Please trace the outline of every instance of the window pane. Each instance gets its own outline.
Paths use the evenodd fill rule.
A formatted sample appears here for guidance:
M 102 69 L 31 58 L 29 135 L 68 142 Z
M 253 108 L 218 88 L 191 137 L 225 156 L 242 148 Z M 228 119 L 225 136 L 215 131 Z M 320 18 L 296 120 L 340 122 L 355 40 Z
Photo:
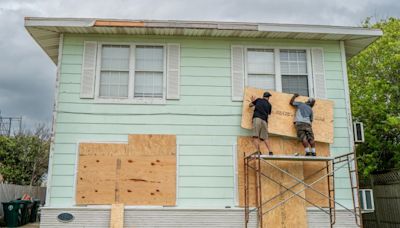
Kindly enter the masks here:
M 253 75 L 249 74 L 248 77 L 248 86 L 262 89 L 269 90 L 275 90 L 275 76 L 273 75 Z
M 164 67 L 163 48 L 164 47 L 156 46 L 136 46 L 136 55 L 135 62 L 136 70 L 139 71 L 158 71 L 162 72 Z
M 303 75 L 307 74 L 307 64 L 306 51 L 304 50 L 281 50 L 280 53 L 280 60 L 281 70 L 282 74 L 293 75 Z
M 363 192 L 362 190 L 359 190 L 359 195 L 360 205 L 361 209 L 366 209 L 364 207 Z
M 128 97 L 129 74 L 128 72 L 118 71 L 102 71 L 100 75 L 100 87 L 99 96 L 102 97 Z
M 273 50 L 254 49 L 250 49 L 249 48 L 247 57 L 248 59 L 248 70 L 247 70 L 249 74 L 273 74 L 275 73 L 274 66 L 274 55 Z
M 308 76 L 306 75 L 282 75 L 282 91 L 286 93 L 297 93 L 304 96 L 309 96 L 308 89 Z
M 163 73 L 157 72 L 136 72 L 135 77 L 134 96 L 137 97 L 155 97 L 162 98 L 163 94 Z
M 118 70 L 122 71 L 129 70 L 129 55 L 130 47 L 127 45 L 103 45 L 102 47 L 101 62 L 101 69 L 104 70 Z
M 365 201 L 366 205 L 366 209 L 372 209 L 372 204 L 371 200 L 372 202 L 371 192 L 367 190 L 365 192 L 366 203 Z

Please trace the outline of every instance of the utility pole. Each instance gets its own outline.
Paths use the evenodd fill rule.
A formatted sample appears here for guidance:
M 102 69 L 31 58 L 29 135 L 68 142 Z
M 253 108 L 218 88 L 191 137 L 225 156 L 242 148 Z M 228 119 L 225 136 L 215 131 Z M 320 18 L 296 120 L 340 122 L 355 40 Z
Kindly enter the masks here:
M 14 133 L 16 129 L 18 133 L 21 131 L 22 121 L 22 117 L 3 117 L 1 114 L 1 110 L 0 113 L 0 135 L 3 136 L 10 136 Z

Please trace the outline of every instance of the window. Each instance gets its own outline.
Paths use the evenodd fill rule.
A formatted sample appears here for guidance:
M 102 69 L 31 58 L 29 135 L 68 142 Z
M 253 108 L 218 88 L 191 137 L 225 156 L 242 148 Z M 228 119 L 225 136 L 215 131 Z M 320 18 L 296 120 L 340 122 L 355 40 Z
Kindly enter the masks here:
M 274 54 L 274 50 L 262 49 L 248 49 L 247 54 L 247 85 L 253 87 L 268 90 L 275 90 L 275 71 Z
M 275 90 L 287 93 L 297 93 L 306 96 L 310 96 L 309 87 L 309 73 L 307 55 L 307 49 L 271 49 L 251 48 L 247 48 L 247 62 L 246 66 L 247 76 L 247 86 L 268 90 Z
M 305 50 L 280 50 L 280 64 L 281 68 L 282 88 L 282 92 L 289 93 L 297 93 L 305 96 L 309 96 L 308 83 L 307 61 L 306 52 Z
M 373 193 L 372 189 L 360 189 L 359 192 L 359 197 L 361 209 L 364 211 L 372 211 L 374 210 Z
M 135 74 L 134 93 L 134 97 L 155 97 L 162 98 L 163 94 L 163 71 L 164 67 L 163 52 L 163 47 L 151 46 L 137 46 L 136 49 Z
M 103 44 L 100 48 L 101 53 L 98 84 L 98 97 L 106 99 L 156 99 L 164 99 L 164 95 L 165 57 L 164 46 L 150 45 L 115 45 Z
M 103 45 L 102 48 L 101 64 L 100 77 L 100 87 L 99 96 L 103 97 L 128 98 L 129 73 L 129 57 L 130 47 L 125 45 Z

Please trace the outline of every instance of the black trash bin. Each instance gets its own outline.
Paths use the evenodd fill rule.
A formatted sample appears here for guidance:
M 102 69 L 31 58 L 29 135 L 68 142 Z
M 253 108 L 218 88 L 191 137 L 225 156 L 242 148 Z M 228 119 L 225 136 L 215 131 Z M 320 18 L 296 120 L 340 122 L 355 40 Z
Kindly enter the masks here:
M 29 223 L 30 219 L 32 206 L 33 204 L 31 201 L 27 200 L 14 200 L 10 202 L 13 202 L 19 204 L 20 211 L 21 217 L 20 223 L 19 225 L 21 226 L 26 224 Z
M 21 225 L 22 219 L 21 209 L 21 205 L 19 202 L 15 202 L 11 201 L 12 202 L 4 202 L 2 203 L 3 207 L 4 215 L 5 222 L 7 227 L 17 227 Z
M 33 201 L 32 210 L 31 208 L 30 222 L 36 222 L 38 214 L 38 212 L 41 202 L 39 199 L 34 199 Z

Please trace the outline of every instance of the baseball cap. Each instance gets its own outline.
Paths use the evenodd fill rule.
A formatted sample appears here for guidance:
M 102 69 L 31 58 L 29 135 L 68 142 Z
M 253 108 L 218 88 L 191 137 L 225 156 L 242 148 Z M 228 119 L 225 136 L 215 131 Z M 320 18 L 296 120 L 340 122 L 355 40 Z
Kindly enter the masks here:
M 273 96 L 268 92 L 264 92 L 263 97 L 268 97 Z
M 306 103 L 311 103 L 315 102 L 315 99 L 313 98 L 309 98 Z

